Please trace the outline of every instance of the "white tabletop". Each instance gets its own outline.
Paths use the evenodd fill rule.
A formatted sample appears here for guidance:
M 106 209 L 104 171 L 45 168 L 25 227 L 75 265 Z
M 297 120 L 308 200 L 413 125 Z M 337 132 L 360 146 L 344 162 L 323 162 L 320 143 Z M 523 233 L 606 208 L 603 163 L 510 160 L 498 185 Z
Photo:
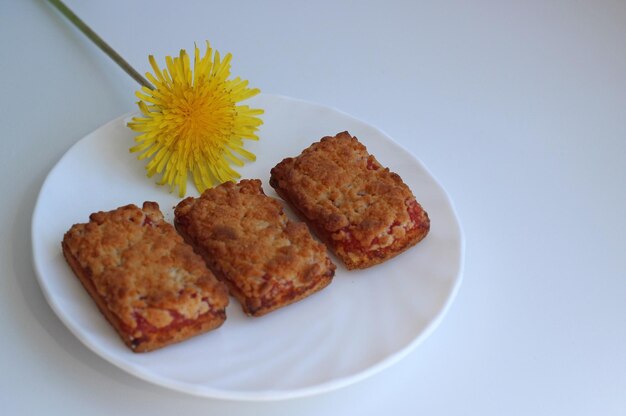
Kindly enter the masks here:
M 626 2 L 548 2 L 370 2 L 204 1 L 67 1 L 68 5 L 142 73 L 149 70 L 147 54 L 163 57 L 208 40 L 219 50 L 233 52 L 233 72 L 250 80 L 263 91 L 301 98 L 337 108 L 379 127 L 419 158 L 450 193 L 456 207 L 466 238 L 464 280 L 453 305 L 436 331 L 399 363 L 359 383 L 322 395 L 285 401 L 257 403 L 213 400 L 172 391 L 139 380 L 106 362 L 81 344 L 50 310 L 37 283 L 31 260 L 30 222 L 35 201 L 46 174 L 73 143 L 108 121 L 135 108 L 135 83 L 44 1 L 4 1 L 0 7 L 0 124 L 0 189 L 3 199 L 0 215 L 0 316 L 0 412 L 4 414 L 89 415 L 188 414 L 267 415 L 285 414 L 572 415 L 626 415 L 626 108 Z

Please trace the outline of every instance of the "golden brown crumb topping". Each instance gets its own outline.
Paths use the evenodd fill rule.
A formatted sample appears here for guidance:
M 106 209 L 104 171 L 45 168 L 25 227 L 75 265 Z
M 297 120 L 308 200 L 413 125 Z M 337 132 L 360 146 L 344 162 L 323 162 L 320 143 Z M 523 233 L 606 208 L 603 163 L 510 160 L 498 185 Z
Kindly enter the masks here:
M 183 240 L 171 225 L 165 222 L 157 204 L 153 202 L 145 202 L 142 210 L 133 204 L 108 212 L 98 212 L 91 215 L 89 223 L 75 225 L 65 234 L 64 243 L 90 279 L 111 312 L 117 316 L 128 331 L 136 331 L 138 327 L 164 328 L 183 321 L 193 320 L 208 312 L 222 312 L 228 303 L 227 291 L 207 268 L 202 259 Z
M 365 146 L 347 132 L 342 132 L 333 137 L 325 137 L 305 150 L 298 157 L 285 159 L 272 170 L 271 186 L 283 191 L 287 198 L 308 220 L 322 228 L 332 241 L 333 245 L 342 246 L 347 244 L 360 249 L 377 250 L 390 246 L 397 240 L 401 240 L 415 225 L 410 213 L 415 200 L 411 191 L 397 174 L 382 166 L 367 150 Z
M 250 303 L 248 311 L 278 302 L 314 285 L 314 280 L 323 275 L 332 277 L 335 267 L 330 261 L 323 245 L 312 238 L 306 225 L 288 220 L 279 202 L 263 194 L 260 180 L 243 180 L 237 184 L 229 182 L 204 192 L 200 198 L 186 198 L 175 209 L 175 222 L 178 229 L 191 240 L 205 254 L 205 258 L 218 277 L 223 277 Z

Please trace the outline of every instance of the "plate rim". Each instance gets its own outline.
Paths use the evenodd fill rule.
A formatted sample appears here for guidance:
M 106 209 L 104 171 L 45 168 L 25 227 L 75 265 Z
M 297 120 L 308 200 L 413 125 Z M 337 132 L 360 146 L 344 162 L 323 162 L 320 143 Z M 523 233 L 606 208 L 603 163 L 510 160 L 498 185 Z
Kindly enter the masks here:
M 35 233 L 44 191 L 49 184 L 54 173 L 75 147 L 96 133 L 137 113 L 136 111 L 127 112 L 105 123 L 83 136 L 67 149 L 47 174 L 39 190 L 31 218 L 31 255 L 36 277 L 47 303 L 70 332 L 90 350 L 125 372 L 149 383 L 191 395 L 216 399 L 239 401 L 271 401 L 307 397 L 339 389 L 366 379 L 399 362 L 430 336 L 441 323 L 448 312 L 461 287 L 465 262 L 465 237 L 454 202 L 447 191 L 433 173 L 423 164 L 419 158 L 378 127 L 336 108 L 307 100 L 278 94 L 260 93 L 260 97 L 276 100 L 296 101 L 302 104 L 332 111 L 366 125 L 374 130 L 388 142 L 406 153 L 425 172 L 438 188 L 449 207 L 454 221 L 454 229 L 459 238 L 459 247 L 458 269 L 452 286 L 443 305 L 427 324 L 422 331 L 403 347 L 366 368 L 349 375 L 332 379 L 309 386 L 290 389 L 270 389 L 258 391 L 228 390 L 173 380 L 151 372 L 144 367 L 128 363 L 117 358 L 105 349 L 85 337 L 69 322 L 57 301 L 53 299 L 38 261 L 38 249 Z

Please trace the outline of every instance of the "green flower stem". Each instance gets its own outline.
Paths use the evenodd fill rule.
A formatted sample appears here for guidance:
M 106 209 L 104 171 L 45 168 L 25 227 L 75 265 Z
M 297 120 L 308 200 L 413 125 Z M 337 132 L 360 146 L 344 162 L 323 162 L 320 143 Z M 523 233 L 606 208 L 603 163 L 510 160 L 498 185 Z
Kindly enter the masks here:
M 49 0 L 50 3 L 57 9 L 71 22 L 115 62 L 128 74 L 141 85 L 153 89 L 155 87 L 138 72 L 112 48 L 60 0 Z

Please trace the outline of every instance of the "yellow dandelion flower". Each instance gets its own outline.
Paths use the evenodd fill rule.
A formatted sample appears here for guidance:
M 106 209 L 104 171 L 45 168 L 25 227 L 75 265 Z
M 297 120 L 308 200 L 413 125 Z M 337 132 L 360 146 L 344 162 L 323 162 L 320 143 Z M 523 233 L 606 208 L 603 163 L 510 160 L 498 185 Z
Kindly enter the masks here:
M 255 155 L 244 149 L 243 139 L 258 140 L 257 131 L 262 122 L 258 115 L 263 114 L 263 110 L 235 104 L 259 93 L 259 89 L 248 87 L 248 81 L 238 78 L 229 79 L 232 54 L 227 54 L 222 60 L 218 51 L 213 52 L 208 42 L 206 52 L 201 58 L 199 49 L 195 46 L 193 72 L 190 65 L 190 58 L 184 49 L 180 51 L 179 57 L 166 56 L 166 69 L 161 70 L 152 55 L 148 57 L 155 75 L 147 72 L 146 77 L 154 84 L 154 89 L 143 86 L 136 94 L 141 115 L 133 118 L 128 127 L 141 134 L 135 137 L 136 145 L 129 150 L 141 153 L 137 159 L 152 158 L 146 166 L 148 178 L 161 172 L 160 185 L 168 184 L 172 192 L 177 186 L 181 197 L 185 195 L 188 173 L 191 172 L 196 188 L 201 192 L 214 185 L 241 177 L 230 165 L 243 166 L 244 160 L 255 161 Z

